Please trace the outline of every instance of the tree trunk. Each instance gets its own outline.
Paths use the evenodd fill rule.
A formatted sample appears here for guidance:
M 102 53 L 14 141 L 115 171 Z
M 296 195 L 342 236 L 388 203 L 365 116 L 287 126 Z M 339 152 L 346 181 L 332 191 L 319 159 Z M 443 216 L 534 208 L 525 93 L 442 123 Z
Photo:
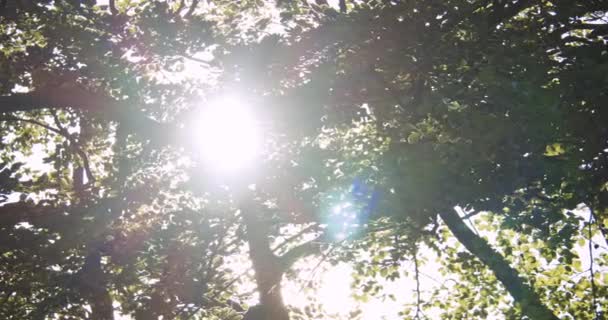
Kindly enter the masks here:
M 448 210 L 439 214 L 452 233 L 467 250 L 483 262 L 486 266 L 490 268 L 497 278 L 504 286 L 522 310 L 523 314 L 534 320 L 559 320 L 541 301 L 537 293 L 521 278 L 516 270 L 510 266 L 508 261 L 488 244 L 486 240 L 471 231 L 454 210 Z
M 268 237 L 267 226 L 260 218 L 256 216 L 251 207 L 247 208 L 241 208 L 246 228 L 249 253 L 253 266 L 260 299 L 260 304 L 250 309 L 245 316 L 243 320 L 289 320 L 289 315 L 287 309 L 283 302 L 281 291 L 281 281 L 284 270 L 277 256 L 271 251 Z
M 82 271 L 81 276 L 84 293 L 88 300 L 91 307 L 91 320 L 113 320 L 113 307 L 111 297 L 106 287 L 105 275 L 101 266 L 101 255 L 97 250 L 87 256 Z

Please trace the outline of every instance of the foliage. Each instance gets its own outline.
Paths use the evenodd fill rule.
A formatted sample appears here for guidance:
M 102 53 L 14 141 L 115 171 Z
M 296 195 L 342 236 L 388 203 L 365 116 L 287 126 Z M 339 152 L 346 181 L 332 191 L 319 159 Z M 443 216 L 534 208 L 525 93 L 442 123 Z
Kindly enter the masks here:
M 273 319 L 304 319 L 340 317 L 328 314 L 312 289 L 306 308 L 286 307 L 279 289 L 283 278 L 308 286 L 301 276 L 306 267 L 293 263 L 311 255 L 320 265 L 346 263 L 353 268 L 352 297 L 362 303 L 376 296 L 396 297 L 385 292 L 388 283 L 410 277 L 417 285 L 398 317 L 409 319 L 434 314 L 447 319 L 526 318 L 535 319 L 600 319 L 608 306 L 607 258 L 597 241 L 606 241 L 608 214 L 608 138 L 605 88 L 608 84 L 607 7 L 602 1 L 368 1 L 340 1 L 335 9 L 324 1 L 109 1 L 106 6 L 90 1 L 17 1 L 0 1 L 0 200 L 0 315 L 7 319 L 75 318 L 111 319 L 115 311 L 140 319 L 239 319 L 253 319 L 256 312 Z M 201 150 L 195 150 L 197 112 L 216 97 L 232 93 L 253 106 L 266 136 L 264 153 L 253 171 L 224 176 L 205 166 Z M 436 266 L 447 281 L 433 289 L 420 288 L 420 274 L 425 265 Z M 245 310 L 252 297 L 241 290 L 248 281 L 255 282 L 260 305 Z M 360 317 L 360 310 L 346 310 L 348 319 Z M 253 272 L 244 276 L 250 262 Z

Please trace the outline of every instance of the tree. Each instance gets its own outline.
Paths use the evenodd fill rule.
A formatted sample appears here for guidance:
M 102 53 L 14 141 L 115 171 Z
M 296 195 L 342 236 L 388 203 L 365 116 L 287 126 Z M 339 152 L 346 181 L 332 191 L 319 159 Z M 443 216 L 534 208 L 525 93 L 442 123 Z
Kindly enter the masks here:
M 296 261 L 311 255 L 346 261 L 367 272 L 354 280 L 357 285 L 365 276 L 395 279 L 400 261 L 412 259 L 417 281 L 421 247 L 436 248 L 446 270 L 460 278 L 456 303 L 439 305 L 446 312 L 485 319 L 489 307 L 509 318 L 554 319 L 558 317 L 598 318 L 606 303 L 606 282 L 593 275 L 578 282 L 567 279 L 580 261 L 571 240 L 599 233 L 605 238 L 606 204 L 606 111 L 600 107 L 605 98 L 606 66 L 606 5 L 599 1 L 491 1 L 339 2 L 339 11 L 325 3 L 214 1 L 212 5 L 195 1 L 109 2 L 106 7 L 91 2 L 21 1 L 1 3 L 0 102 L 3 164 L 1 193 L 5 199 L 21 194 L 22 200 L 0 206 L 3 261 L 0 273 L 2 313 L 8 319 L 62 317 L 113 319 L 114 305 L 137 319 L 166 318 L 238 318 L 243 311 L 238 295 L 239 273 L 227 261 L 247 248 L 260 301 L 244 315 L 245 319 L 288 319 L 290 311 L 281 294 L 281 283 Z M 253 172 L 220 175 L 193 146 L 197 112 L 217 96 L 233 93 L 252 103 L 266 133 L 266 150 Z M 496 237 L 494 243 L 471 230 L 455 206 L 481 218 Z M 588 233 L 581 233 L 577 217 L 569 212 L 582 202 L 589 210 Z M 366 266 L 367 258 L 350 254 L 349 246 L 358 250 L 376 249 L 372 258 L 383 266 Z M 581 296 L 583 301 L 568 308 L 559 300 Z M 414 318 L 425 308 L 419 290 Z M 471 301 L 472 288 L 486 294 Z M 467 250 L 454 248 L 449 233 Z M 508 235 L 519 238 L 520 245 L 508 243 Z M 514 302 L 499 299 L 506 291 Z M 42 164 L 31 166 L 42 153 Z M 567 294 L 549 292 L 564 287 Z M 286 226 L 300 230 L 285 233 Z M 564 269 L 550 267 L 558 261 Z

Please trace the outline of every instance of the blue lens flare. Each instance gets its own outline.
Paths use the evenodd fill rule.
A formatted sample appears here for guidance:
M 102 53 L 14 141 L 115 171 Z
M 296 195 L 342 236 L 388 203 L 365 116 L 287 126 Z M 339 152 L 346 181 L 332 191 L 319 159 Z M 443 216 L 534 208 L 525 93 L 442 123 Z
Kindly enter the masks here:
M 339 197 L 339 202 L 332 205 L 327 216 L 326 223 L 331 235 L 337 240 L 342 240 L 357 234 L 367 223 L 377 208 L 380 197 L 380 192 L 375 188 L 370 187 L 358 178 L 353 181 L 349 192 Z

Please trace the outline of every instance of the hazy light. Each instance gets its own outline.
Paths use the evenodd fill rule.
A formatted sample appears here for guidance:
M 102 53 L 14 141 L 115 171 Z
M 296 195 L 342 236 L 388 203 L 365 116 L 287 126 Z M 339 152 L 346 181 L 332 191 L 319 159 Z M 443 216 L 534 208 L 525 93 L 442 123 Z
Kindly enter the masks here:
M 343 240 L 347 238 L 355 232 L 360 224 L 358 212 L 351 202 L 346 201 L 337 204 L 331 207 L 331 212 L 324 222 L 327 224 L 328 230 L 335 240 Z
M 202 111 L 194 129 L 197 133 L 195 144 L 199 147 L 204 162 L 208 165 L 210 170 L 216 170 L 224 173 L 237 171 L 246 167 L 252 165 L 260 149 L 261 141 L 259 129 L 249 106 L 237 98 L 226 97 L 213 101 Z

